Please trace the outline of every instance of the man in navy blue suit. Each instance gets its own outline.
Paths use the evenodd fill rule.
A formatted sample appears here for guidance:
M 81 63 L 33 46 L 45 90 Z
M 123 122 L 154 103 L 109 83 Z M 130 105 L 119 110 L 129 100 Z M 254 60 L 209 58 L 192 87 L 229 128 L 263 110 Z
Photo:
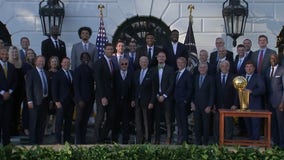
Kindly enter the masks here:
M 135 105 L 132 105 L 132 107 L 135 107 L 135 118 L 137 137 L 137 143 L 140 144 L 144 142 L 151 142 L 151 137 L 150 135 L 151 131 L 150 127 L 152 122 L 152 118 L 151 116 L 154 105 L 156 95 L 155 94 L 154 87 L 154 83 L 152 69 L 148 68 L 149 62 L 148 58 L 146 56 L 142 56 L 141 58 L 140 56 L 139 62 L 141 69 L 136 71 L 134 77 L 135 93 Z
M 67 142 L 71 143 L 71 138 L 72 118 L 74 106 L 74 102 L 73 99 L 74 95 L 73 84 L 73 71 L 69 70 L 70 66 L 70 60 L 68 57 L 64 57 L 61 63 L 61 67 L 62 67 L 55 75 L 52 82 L 52 91 L 53 101 L 54 101 L 57 108 L 56 113 L 55 131 L 57 143 L 62 143 L 62 133 L 61 135 L 62 129 L 64 132 L 64 136 L 63 142 Z M 63 125 L 63 130 L 62 128 Z
M 249 92 L 249 104 L 248 108 L 254 110 L 264 109 L 263 108 L 262 97 L 265 93 L 265 85 L 263 77 L 259 74 L 255 73 L 255 66 L 252 61 L 247 61 L 245 67 L 246 74 L 244 76 L 247 80 L 248 82 L 245 90 Z M 250 137 L 250 139 L 255 140 L 259 140 L 260 134 L 260 118 L 245 118 L 245 121 L 248 133 Z
M 174 98 L 175 106 L 174 104 L 175 112 L 175 116 L 177 121 L 178 131 L 178 144 L 187 143 L 188 143 L 188 130 L 187 113 L 192 97 L 193 89 L 193 85 L 192 87 L 193 80 L 192 76 L 188 70 L 186 68 L 187 60 L 183 57 L 179 57 L 176 62 L 177 64 L 178 70 L 176 76 L 174 92 Z
M 198 69 L 200 74 L 194 77 L 194 91 L 192 103 L 191 105 L 194 112 L 195 132 L 196 142 L 197 146 L 202 144 L 207 146 L 209 138 L 210 118 L 210 114 L 212 109 L 213 109 L 215 93 L 214 78 L 210 75 L 207 74 L 208 68 L 208 64 L 206 63 L 200 63 Z M 202 138 L 203 136 L 203 140 L 202 142 Z
M 78 144 L 84 144 L 86 143 L 86 139 L 87 124 L 91 113 L 93 108 L 95 97 L 94 81 L 95 81 L 92 67 L 90 65 L 91 58 L 88 52 L 83 52 L 80 57 L 81 61 L 81 64 L 75 68 L 74 75 L 74 89 L 76 108 L 75 132 L 75 143 Z
M 274 143 L 274 145 L 278 145 L 279 147 L 283 149 L 284 147 L 284 129 L 283 125 L 284 119 L 284 73 L 284 67 L 279 65 L 279 59 L 277 54 L 273 53 L 270 57 L 270 63 L 271 65 L 267 70 L 265 74 L 265 78 L 268 91 L 267 90 L 267 95 L 269 98 L 269 108 L 272 112 L 272 139 Z
M 49 102 L 48 99 L 48 87 L 49 85 L 47 79 L 47 73 L 44 69 L 45 64 L 45 60 L 44 56 L 37 56 L 35 60 L 35 68 L 31 70 L 29 70 L 26 76 L 26 90 L 29 112 L 29 131 L 31 144 L 41 144 L 43 143 L 43 139 L 46 122 L 46 118 L 48 110 L 48 106 Z
M 14 64 L 9 63 L 8 60 L 8 52 L 7 48 L 1 48 L 0 46 L 0 125 L 0 133 L 2 130 L 2 137 L 0 135 L 0 139 L 2 138 L 2 142 L 3 146 L 8 145 L 10 142 L 10 121 L 12 112 L 11 107 L 12 109 L 12 103 L 13 91 L 14 91 L 17 84 L 16 71 L 13 65 Z

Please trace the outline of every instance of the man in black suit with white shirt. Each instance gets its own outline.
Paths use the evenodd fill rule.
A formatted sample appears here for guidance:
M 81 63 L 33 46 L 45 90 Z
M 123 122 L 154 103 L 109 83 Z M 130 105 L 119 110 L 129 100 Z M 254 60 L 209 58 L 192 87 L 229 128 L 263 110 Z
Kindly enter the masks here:
M 59 30 L 58 26 L 52 26 L 50 30 L 50 34 L 49 38 L 43 41 L 42 40 L 41 51 L 42 55 L 44 56 L 46 61 L 45 64 L 48 64 L 49 58 L 53 56 L 59 57 L 58 58 L 60 62 L 61 62 L 64 57 L 66 57 L 66 49 L 65 42 L 59 39 L 58 38 L 59 34 Z M 46 65 L 45 67 L 46 71 L 48 69 L 48 65 Z
M 183 44 L 179 42 L 178 41 L 179 37 L 179 33 L 177 29 L 176 31 L 175 29 L 171 31 L 171 33 L 170 37 L 171 41 L 170 44 L 165 45 L 163 48 L 165 50 L 167 58 L 166 63 L 167 64 L 173 68 L 175 70 L 179 69 L 177 67 L 176 61 L 178 57 L 183 57 L 187 59 L 188 57 L 188 51 L 187 47 Z
M 163 116 L 165 118 L 166 126 L 166 130 L 167 134 L 166 143 L 169 144 L 171 143 L 171 119 L 172 103 L 173 99 L 172 97 L 174 86 L 174 71 L 172 67 L 166 64 L 165 65 L 166 58 L 167 60 L 166 54 L 164 51 L 160 51 L 157 55 L 158 66 L 154 67 L 153 70 L 154 85 L 155 89 L 156 101 L 154 109 L 155 121 L 155 144 L 159 144 L 160 142 L 160 123 Z

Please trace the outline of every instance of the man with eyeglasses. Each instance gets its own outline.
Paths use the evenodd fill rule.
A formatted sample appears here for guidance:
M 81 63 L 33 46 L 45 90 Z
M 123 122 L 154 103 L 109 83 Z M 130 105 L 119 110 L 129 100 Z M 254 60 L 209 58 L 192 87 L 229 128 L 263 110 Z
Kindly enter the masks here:
M 116 123 L 115 128 L 113 132 L 118 132 L 120 128 L 119 127 L 120 122 L 122 122 L 121 130 L 122 134 L 122 142 L 123 144 L 127 144 L 129 139 L 130 127 L 130 120 L 132 116 L 133 112 L 131 112 L 131 103 L 133 106 L 134 100 L 133 89 L 133 71 L 129 69 L 128 68 L 129 64 L 129 60 L 127 58 L 123 58 L 119 60 L 119 67 L 120 69 L 116 71 L 114 75 L 114 80 L 115 78 L 114 84 L 116 111 L 117 115 L 115 123 Z

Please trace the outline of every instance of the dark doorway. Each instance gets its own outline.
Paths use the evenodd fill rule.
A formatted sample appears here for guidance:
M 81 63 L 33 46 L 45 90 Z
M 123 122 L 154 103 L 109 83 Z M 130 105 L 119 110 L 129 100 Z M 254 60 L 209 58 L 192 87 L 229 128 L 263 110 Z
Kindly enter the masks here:
M 11 46 L 12 45 L 11 36 L 8 31 L 5 24 L 3 24 L 0 20 L 0 40 L 1 38 L 4 42 L 5 46 Z
M 156 43 L 155 44 L 161 47 L 163 44 L 167 44 L 167 42 L 169 42 L 170 29 L 162 20 L 152 16 L 136 16 L 125 20 L 117 29 L 113 37 L 113 41 L 114 43 L 118 41 L 119 39 L 121 40 L 126 44 L 128 44 L 131 40 L 135 40 L 139 46 L 145 45 L 145 37 L 147 33 L 152 33 L 154 34 L 156 39 Z

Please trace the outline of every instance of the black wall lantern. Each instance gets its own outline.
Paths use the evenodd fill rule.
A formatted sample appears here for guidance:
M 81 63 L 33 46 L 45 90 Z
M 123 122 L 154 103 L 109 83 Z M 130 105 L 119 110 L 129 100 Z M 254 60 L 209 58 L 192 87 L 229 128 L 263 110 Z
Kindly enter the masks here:
M 236 44 L 236 39 L 240 36 L 244 34 L 244 33 L 246 22 L 248 15 L 248 3 L 244 0 L 226 0 L 223 4 L 223 8 L 222 12 L 224 20 L 226 32 L 226 36 L 227 35 L 233 38 L 233 45 L 235 48 Z
M 43 2 L 45 1 L 43 0 L 39 3 L 39 13 L 41 21 L 42 27 L 43 35 L 49 36 L 50 34 L 50 28 L 53 26 L 58 26 L 59 30 L 59 36 L 61 33 L 62 25 L 65 12 L 64 7 L 64 3 L 60 0 L 47 0 L 47 2 Z

